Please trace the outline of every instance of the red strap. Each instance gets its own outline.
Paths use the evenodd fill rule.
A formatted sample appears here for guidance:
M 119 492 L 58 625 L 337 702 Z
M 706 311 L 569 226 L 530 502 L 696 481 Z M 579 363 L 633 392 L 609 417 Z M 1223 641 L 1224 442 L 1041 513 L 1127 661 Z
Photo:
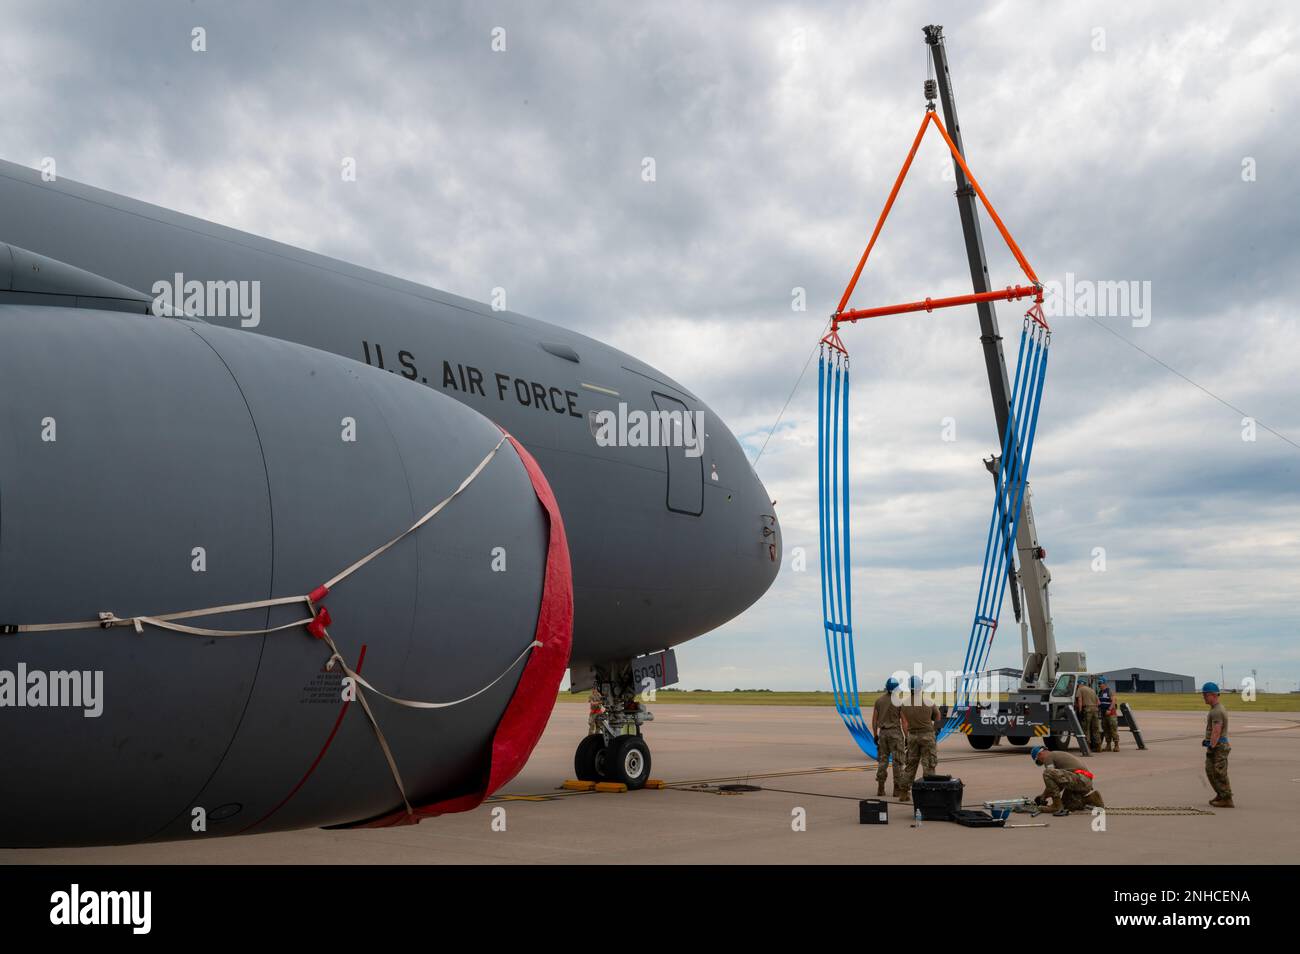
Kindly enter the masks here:
M 422 818 L 472 810 L 513 778 L 521 770 L 541 736 L 557 698 L 559 686 L 569 662 L 573 624 L 573 596 L 570 557 L 560 509 L 551 488 L 537 462 L 517 440 L 506 433 L 530 479 L 533 489 L 549 519 L 549 539 L 542 595 L 534 638 L 542 645 L 533 650 L 493 737 L 488 778 L 480 791 L 415 808 L 411 816 L 403 810 L 350 827 L 377 828 L 419 823 Z
M 324 638 L 324 630 L 332 624 L 332 619 L 329 613 L 328 608 L 323 605 L 318 605 L 316 614 L 312 620 L 306 624 L 306 628 L 311 635 L 319 640 Z
M 1092 772 L 1082 768 L 1073 770 L 1074 774 L 1079 774 L 1084 776 L 1091 780 L 1095 777 Z

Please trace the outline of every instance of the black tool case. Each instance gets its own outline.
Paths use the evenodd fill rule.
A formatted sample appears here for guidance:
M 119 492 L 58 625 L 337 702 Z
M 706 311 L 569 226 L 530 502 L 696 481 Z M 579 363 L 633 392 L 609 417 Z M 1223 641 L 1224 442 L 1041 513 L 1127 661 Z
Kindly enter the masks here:
M 1005 826 L 1006 818 L 994 818 L 987 812 L 980 810 L 966 810 L 960 809 L 952 815 L 952 821 L 965 827 L 982 828 L 1001 828 Z
M 923 820 L 949 821 L 961 807 L 964 787 L 962 781 L 947 775 L 927 775 L 922 779 L 913 783 L 911 791 L 912 803 L 920 811 Z
M 889 803 L 880 799 L 864 799 L 859 801 L 859 820 L 861 824 L 887 824 Z

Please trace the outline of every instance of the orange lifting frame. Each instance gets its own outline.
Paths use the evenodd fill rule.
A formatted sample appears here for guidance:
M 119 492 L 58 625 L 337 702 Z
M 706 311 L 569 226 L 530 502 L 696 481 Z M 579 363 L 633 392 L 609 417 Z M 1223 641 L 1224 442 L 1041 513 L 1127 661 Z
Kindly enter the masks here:
M 831 346 L 844 350 L 837 332 L 840 324 L 869 318 L 999 300 L 1014 300 L 1032 296 L 1035 303 L 1027 315 L 1046 329 L 1047 325 L 1042 313 L 1043 291 L 1039 279 L 976 179 L 932 108 L 926 112 L 866 247 L 832 317 L 831 330 L 823 340 Z M 952 155 L 981 201 L 1031 285 L 1008 286 L 1004 289 L 893 305 L 867 309 L 845 309 L 909 170 L 924 135 L 932 123 L 942 136 Z

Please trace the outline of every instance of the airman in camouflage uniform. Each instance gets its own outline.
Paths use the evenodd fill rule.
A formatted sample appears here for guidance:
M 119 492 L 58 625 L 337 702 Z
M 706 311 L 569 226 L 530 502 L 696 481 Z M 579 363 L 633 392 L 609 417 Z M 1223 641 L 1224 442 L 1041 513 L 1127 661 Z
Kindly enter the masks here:
M 1087 739 L 1090 750 L 1095 752 L 1101 748 L 1101 738 L 1100 723 L 1098 714 L 1099 700 L 1095 691 L 1087 683 L 1080 679 L 1076 692 L 1076 705 L 1084 735 Z
M 1211 806 L 1220 808 L 1235 807 L 1228 775 L 1228 758 L 1231 751 L 1228 738 L 1228 716 L 1219 699 L 1219 687 L 1214 682 L 1203 684 L 1202 691 L 1204 702 L 1211 707 L 1207 716 L 1206 736 L 1202 743 L 1206 750 L 1205 773 L 1216 794 L 1216 798 L 1210 801 Z
M 1048 805 L 1048 810 L 1059 816 L 1064 816 L 1073 811 L 1083 811 L 1091 807 L 1105 808 L 1100 792 L 1094 791 L 1092 775 L 1077 758 L 1065 752 L 1051 752 L 1044 748 L 1034 747 L 1030 753 L 1035 762 L 1043 767 L 1044 793 L 1035 799 L 1036 803 Z
M 898 686 L 898 681 L 891 677 L 886 683 L 886 691 L 874 703 L 871 730 L 877 742 L 877 795 L 882 798 L 885 793 L 885 784 L 891 758 L 893 765 L 893 797 L 899 797 L 903 790 L 902 779 L 906 757 L 906 742 L 901 723 L 901 707 L 894 701 L 893 694 Z
M 605 719 L 604 698 L 599 686 L 593 686 L 589 695 L 589 707 L 588 734 L 594 734 L 600 731 L 600 723 Z
M 923 768 L 923 775 L 933 774 L 937 765 L 936 731 L 940 716 L 937 706 L 925 699 L 921 691 L 921 679 L 914 675 L 911 680 L 912 692 L 900 712 L 903 728 L 906 735 L 907 762 L 899 801 L 910 802 L 910 792 L 919 766 Z
M 1118 714 L 1118 702 L 1114 689 L 1110 685 L 1106 676 L 1100 676 L 1098 696 L 1100 705 L 1099 710 L 1103 739 L 1103 746 L 1100 751 L 1119 752 Z

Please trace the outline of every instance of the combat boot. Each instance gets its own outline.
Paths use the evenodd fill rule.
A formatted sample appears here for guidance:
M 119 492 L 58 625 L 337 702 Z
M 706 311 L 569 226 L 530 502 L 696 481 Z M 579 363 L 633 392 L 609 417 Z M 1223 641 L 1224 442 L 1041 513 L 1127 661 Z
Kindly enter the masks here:
M 1097 808 L 1104 808 L 1104 802 L 1100 792 L 1094 789 L 1090 791 L 1084 800 L 1085 805 Z
M 899 796 L 900 802 L 905 803 L 910 803 L 910 791 L 904 789 Z
M 1209 804 L 1214 807 L 1223 808 L 1231 808 L 1235 807 L 1233 801 L 1230 796 L 1229 798 L 1218 798 L 1211 800 Z
M 1059 796 L 1054 796 L 1044 810 L 1050 812 L 1053 816 L 1062 817 L 1067 816 L 1071 813 L 1065 807 L 1062 800 Z
M 877 797 L 884 797 L 885 793 L 885 784 L 884 780 L 878 780 L 878 784 Z

